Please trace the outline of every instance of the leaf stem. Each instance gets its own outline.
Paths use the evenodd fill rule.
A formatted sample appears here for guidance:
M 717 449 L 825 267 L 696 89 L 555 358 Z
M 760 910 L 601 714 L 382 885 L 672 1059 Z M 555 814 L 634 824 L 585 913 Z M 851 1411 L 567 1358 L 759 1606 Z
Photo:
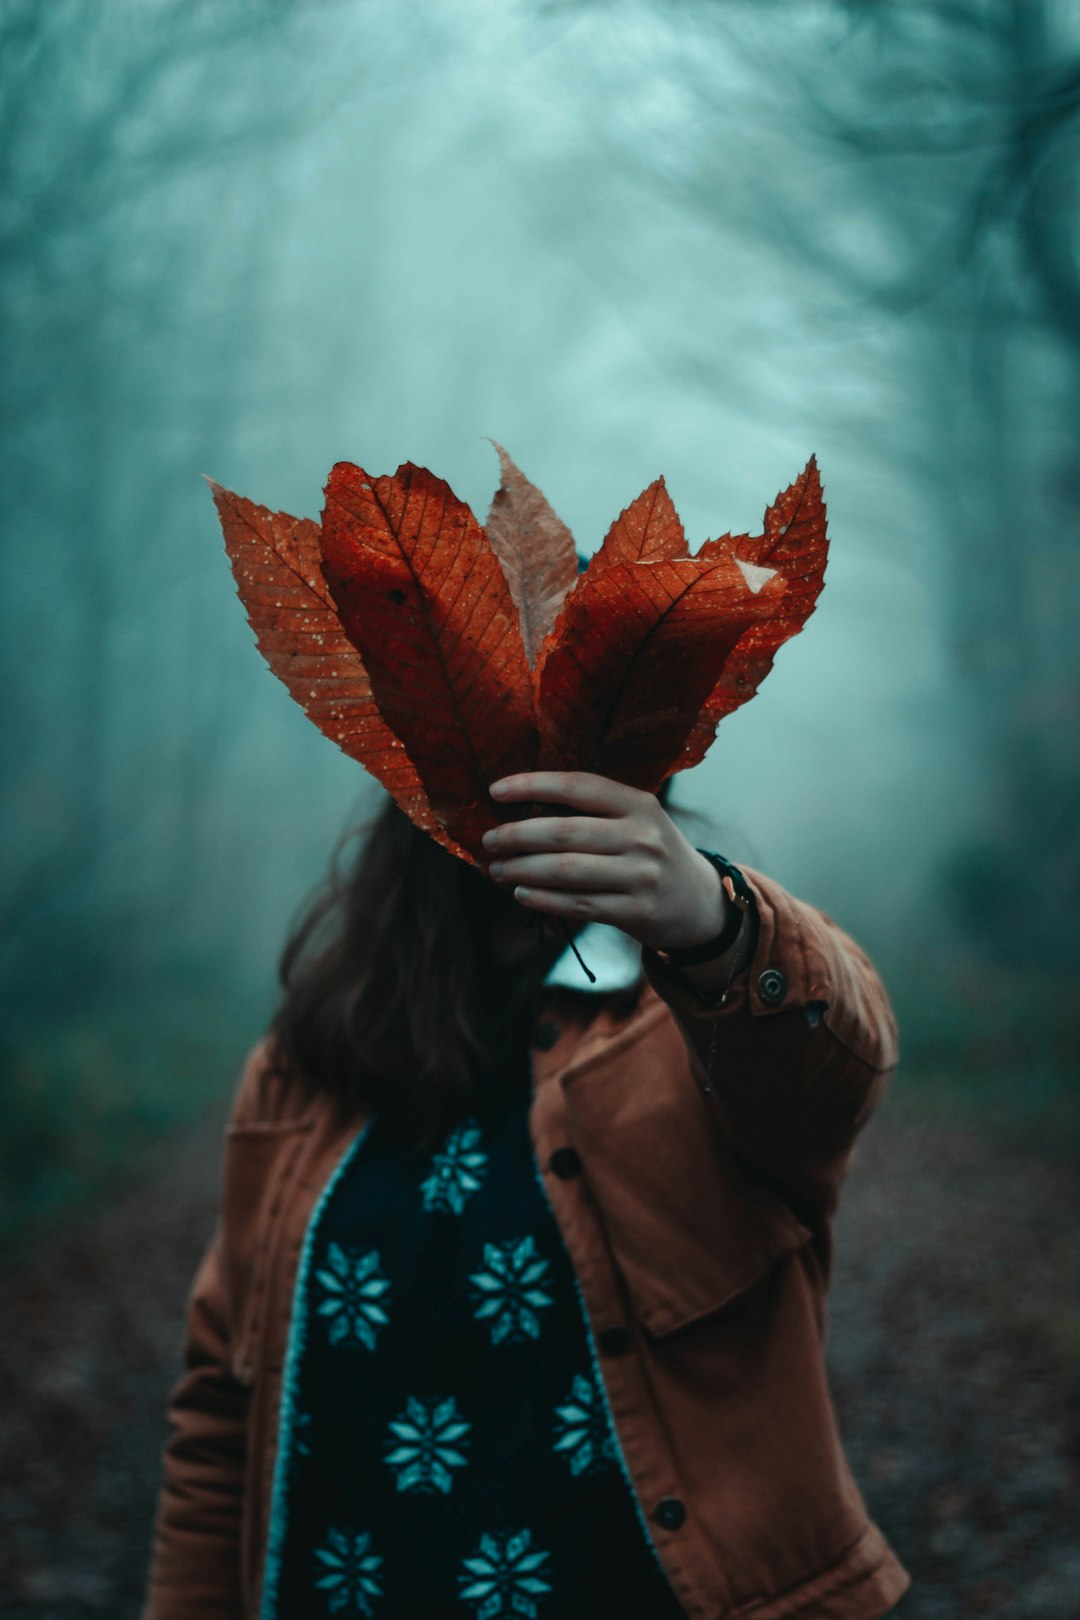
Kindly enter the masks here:
M 591 984 L 596 982 L 596 976 L 584 961 L 568 928 L 566 919 L 559 916 L 557 920 L 562 933 Z

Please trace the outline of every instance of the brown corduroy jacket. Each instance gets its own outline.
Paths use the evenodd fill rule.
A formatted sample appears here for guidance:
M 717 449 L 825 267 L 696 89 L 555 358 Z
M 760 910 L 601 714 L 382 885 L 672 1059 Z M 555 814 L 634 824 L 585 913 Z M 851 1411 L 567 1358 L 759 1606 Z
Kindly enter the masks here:
M 909 1577 L 868 1514 L 842 1453 L 822 1363 L 832 1218 L 856 1133 L 880 1098 L 897 1060 L 896 1028 L 886 994 L 867 956 L 831 920 L 760 873 L 744 868 L 758 903 L 761 927 L 753 960 L 719 1012 L 647 950 L 644 991 L 634 1012 L 620 1017 L 606 1004 L 594 1018 L 574 992 L 554 991 L 535 1034 L 530 1132 L 550 1202 L 576 1272 L 627 1473 L 671 1586 L 691 1620 L 873 1620 L 896 1604 Z M 170 1392 L 170 1422 L 143 1620 L 252 1620 L 260 1614 L 293 1296 L 311 1213 L 364 1120 L 336 1121 L 331 1109 L 269 1073 L 265 1039 L 249 1052 L 227 1129 L 220 1217 L 189 1296 L 184 1371 Z

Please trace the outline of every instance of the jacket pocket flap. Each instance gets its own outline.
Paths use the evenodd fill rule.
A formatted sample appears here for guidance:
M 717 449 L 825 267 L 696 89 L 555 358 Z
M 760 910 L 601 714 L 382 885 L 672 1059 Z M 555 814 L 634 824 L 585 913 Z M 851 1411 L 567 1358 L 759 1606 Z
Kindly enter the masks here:
M 252 1377 L 252 1348 L 261 1327 L 269 1264 L 286 1199 L 286 1192 L 303 1143 L 314 1124 L 311 1115 L 284 1120 L 227 1125 L 225 1135 L 222 1200 L 222 1254 L 229 1303 L 234 1375 L 247 1383 Z
M 698 1242 L 698 1227 L 683 1229 L 680 1258 L 664 1269 L 644 1262 L 644 1257 L 623 1255 L 620 1264 L 639 1321 L 651 1336 L 658 1340 L 715 1315 L 740 1298 L 771 1271 L 776 1263 L 808 1242 L 813 1234 L 777 1195 L 769 1194 L 765 1200 L 754 1199 L 728 1222 L 713 1244 Z

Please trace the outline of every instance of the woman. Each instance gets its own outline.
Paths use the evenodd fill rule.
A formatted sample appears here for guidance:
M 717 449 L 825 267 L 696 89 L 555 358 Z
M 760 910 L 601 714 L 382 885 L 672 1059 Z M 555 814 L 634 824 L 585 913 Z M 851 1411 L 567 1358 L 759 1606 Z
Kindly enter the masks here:
M 833 1212 L 855 1138 L 896 1063 L 895 1028 L 886 996 L 866 955 L 825 916 L 764 876 L 692 847 L 656 796 L 590 773 L 529 772 L 491 784 L 497 804 L 547 809 L 486 833 L 487 874 L 454 858 L 388 803 L 342 893 L 316 906 L 285 951 L 283 999 L 270 1030 L 250 1053 L 228 1128 L 221 1219 L 191 1291 L 185 1373 L 174 1387 L 145 1618 L 358 1615 L 384 1620 L 577 1620 L 586 1616 L 870 1620 L 896 1603 L 909 1579 L 867 1513 L 840 1451 L 821 1360 Z M 566 941 L 575 926 L 581 959 L 597 971 L 591 986 Z

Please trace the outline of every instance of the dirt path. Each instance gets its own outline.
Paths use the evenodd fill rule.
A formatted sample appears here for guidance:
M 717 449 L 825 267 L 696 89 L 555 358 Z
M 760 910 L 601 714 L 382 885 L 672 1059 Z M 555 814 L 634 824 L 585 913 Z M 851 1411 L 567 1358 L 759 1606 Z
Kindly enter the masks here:
M 960 1124 L 920 1119 L 908 1104 L 887 1106 L 863 1138 L 839 1225 L 830 1355 L 837 1404 L 851 1459 L 874 1514 L 915 1576 L 915 1588 L 895 1612 L 905 1620 L 1077 1620 L 1080 1615 L 1080 1373 L 1080 1258 L 1074 1238 L 1080 1177 L 1038 1155 L 1015 1153 Z M 138 1615 L 158 1470 L 164 1391 L 176 1370 L 183 1296 L 215 1211 L 218 1123 L 214 1118 L 160 1155 L 147 1178 L 109 1209 L 81 1217 L 77 1232 L 51 1240 L 2 1281 L 7 1333 L 0 1338 L 0 1481 L 0 1611 L 10 1620 L 81 1620 L 92 1615 L 131 1620 Z

